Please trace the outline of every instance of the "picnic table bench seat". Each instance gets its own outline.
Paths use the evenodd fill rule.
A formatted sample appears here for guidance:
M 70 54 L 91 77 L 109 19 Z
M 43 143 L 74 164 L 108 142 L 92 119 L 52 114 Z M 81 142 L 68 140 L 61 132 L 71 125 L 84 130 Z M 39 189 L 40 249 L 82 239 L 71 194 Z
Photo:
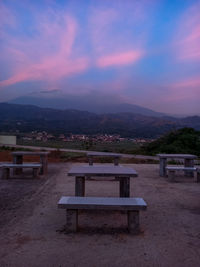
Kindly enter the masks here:
M 197 182 L 200 182 L 200 168 L 194 167 L 177 166 L 176 166 L 168 166 L 167 165 L 166 170 L 168 173 L 168 175 L 171 180 L 171 181 L 175 181 L 175 172 L 177 171 L 192 172 L 194 173 L 195 171 L 197 174 Z
M 127 211 L 128 227 L 129 233 L 136 234 L 140 232 L 139 225 L 139 210 L 146 210 L 147 206 L 146 202 L 141 198 L 124 198 L 102 197 L 78 197 L 62 196 L 58 203 L 58 208 L 62 208 L 66 209 L 66 232 L 76 232 L 78 228 L 78 210 L 85 210 L 83 209 L 92 210 L 114 210 Z
M 11 178 L 10 177 L 10 169 L 18 169 L 29 168 L 33 169 L 33 172 L 32 173 L 34 178 L 37 178 L 39 173 L 39 171 L 42 165 L 38 163 L 29 163 L 17 164 L 9 163 L 5 163 L 1 165 L 2 173 L 2 178 L 7 179 Z

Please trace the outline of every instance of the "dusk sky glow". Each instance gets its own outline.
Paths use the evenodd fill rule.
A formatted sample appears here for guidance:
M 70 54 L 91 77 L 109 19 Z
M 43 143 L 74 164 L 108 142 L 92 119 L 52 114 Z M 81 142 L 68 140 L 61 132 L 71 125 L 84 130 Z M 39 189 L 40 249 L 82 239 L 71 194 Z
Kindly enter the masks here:
M 66 94 L 77 95 L 94 94 L 117 98 L 121 101 L 143 106 L 158 111 L 173 114 L 200 114 L 200 0 L 106 0 L 75 0 L 69 1 L 59 0 L 0 0 L 0 85 L 0 102 L 7 101 L 20 96 L 41 96 L 58 97 Z

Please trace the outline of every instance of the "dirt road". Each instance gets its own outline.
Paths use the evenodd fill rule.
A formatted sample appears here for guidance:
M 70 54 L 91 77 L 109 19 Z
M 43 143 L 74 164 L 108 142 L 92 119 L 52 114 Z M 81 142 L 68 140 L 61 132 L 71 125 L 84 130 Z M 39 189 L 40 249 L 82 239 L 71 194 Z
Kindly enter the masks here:
M 141 227 L 144 232 L 136 236 L 129 235 L 126 230 L 126 214 L 118 212 L 81 212 L 79 221 L 80 231 L 75 234 L 64 234 L 63 227 L 65 220 L 65 211 L 57 209 L 57 202 L 62 195 L 74 195 L 74 178 L 66 175 L 71 164 L 65 163 L 59 163 L 49 165 L 49 174 L 39 180 L 27 179 L 7 180 L 0 180 L 1 201 L 7 200 L 6 205 L 1 204 L 0 253 L 0 266 L 22 267 L 59 266 L 65 267 L 76 266 L 140 266 L 144 267 L 155 266 L 198 267 L 200 260 L 200 226 L 199 222 L 200 216 L 200 185 L 181 176 L 178 183 L 171 183 L 158 175 L 158 165 L 140 164 L 130 165 L 139 173 L 139 177 L 131 179 L 131 197 L 144 197 L 148 205 L 147 211 L 141 212 Z M 106 196 L 115 197 L 119 195 L 118 181 L 86 181 L 86 196 Z

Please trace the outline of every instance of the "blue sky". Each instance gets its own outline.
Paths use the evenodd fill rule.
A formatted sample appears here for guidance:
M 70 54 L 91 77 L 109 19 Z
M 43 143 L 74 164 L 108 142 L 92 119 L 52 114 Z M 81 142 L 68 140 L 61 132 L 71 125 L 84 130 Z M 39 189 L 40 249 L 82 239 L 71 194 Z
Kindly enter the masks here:
M 107 95 L 112 98 L 117 98 L 122 102 L 132 103 L 153 109 L 162 112 L 182 114 L 200 114 L 200 12 L 200 1 L 194 0 L 179 0 L 174 1 L 144 0 L 139 1 L 133 0 L 59 1 L 54 0 L 36 1 L 0 0 L 0 27 L 1 31 L 0 42 L 0 69 L 0 101 L 8 101 L 19 96 L 32 95 L 40 97 L 45 96 L 41 92 L 48 91 L 50 96 L 65 95 Z

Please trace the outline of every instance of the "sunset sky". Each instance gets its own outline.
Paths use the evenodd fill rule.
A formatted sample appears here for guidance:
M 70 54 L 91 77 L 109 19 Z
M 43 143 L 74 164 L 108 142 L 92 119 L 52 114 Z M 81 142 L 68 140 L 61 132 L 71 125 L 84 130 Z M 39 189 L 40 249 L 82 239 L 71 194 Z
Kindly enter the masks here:
M 157 111 L 175 114 L 200 114 L 200 0 L 121 0 L 56 0 L 0 0 L 0 101 L 8 101 L 20 96 L 30 96 L 41 97 L 48 95 L 55 98 L 65 95 L 102 95 L 120 99 L 120 101 L 140 105 Z

